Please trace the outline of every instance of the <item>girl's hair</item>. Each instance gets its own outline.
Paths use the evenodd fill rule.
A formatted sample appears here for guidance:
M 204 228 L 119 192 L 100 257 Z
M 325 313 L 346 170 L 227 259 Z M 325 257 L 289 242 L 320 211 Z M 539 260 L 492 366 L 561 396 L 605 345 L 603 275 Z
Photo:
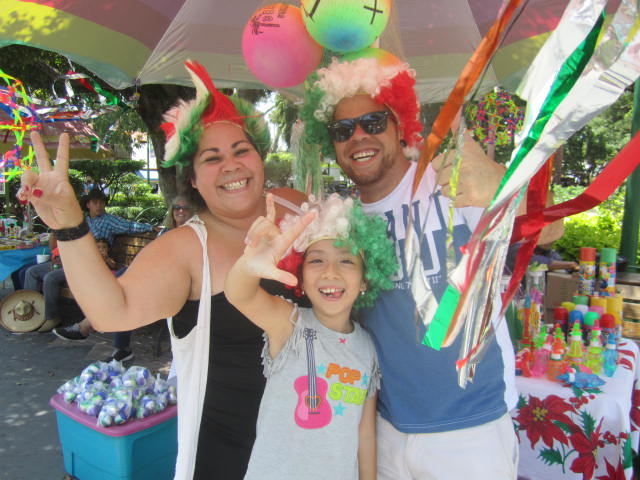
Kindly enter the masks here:
M 189 101 L 181 101 L 164 115 L 165 122 L 161 126 L 166 135 L 165 152 L 163 167 L 178 166 L 178 194 L 188 199 L 190 204 L 198 209 L 204 206 L 205 202 L 196 189 L 192 187 L 191 182 L 194 178 L 193 166 L 192 162 L 202 133 L 207 126 L 216 122 L 224 121 L 236 124 L 244 131 L 247 138 L 256 149 L 260 156 L 264 159 L 271 145 L 269 129 L 261 113 L 257 111 L 251 103 L 235 95 L 227 96 L 218 91 L 205 68 L 197 62 L 187 61 L 185 65 L 196 89 L 196 98 Z
M 342 199 L 338 194 L 332 194 L 324 202 L 316 201 L 311 195 L 309 203 L 304 203 L 301 207 L 304 212 L 312 209 L 317 211 L 316 217 L 295 241 L 290 252 L 279 262 L 278 267 L 292 273 L 298 277 L 298 285 L 292 288 L 297 295 L 301 297 L 302 261 L 309 244 L 322 239 L 335 239 L 335 247 L 348 247 L 353 255 L 359 254 L 363 257 L 364 277 L 368 289 L 357 298 L 353 306 L 354 310 L 364 307 L 372 306 L 380 291 L 394 287 L 390 277 L 398 268 L 393 244 L 387 237 L 387 224 L 380 216 L 368 216 L 363 210 L 360 202 L 351 198 Z M 281 231 L 286 231 L 298 221 L 299 217 L 286 214 L 280 225 Z

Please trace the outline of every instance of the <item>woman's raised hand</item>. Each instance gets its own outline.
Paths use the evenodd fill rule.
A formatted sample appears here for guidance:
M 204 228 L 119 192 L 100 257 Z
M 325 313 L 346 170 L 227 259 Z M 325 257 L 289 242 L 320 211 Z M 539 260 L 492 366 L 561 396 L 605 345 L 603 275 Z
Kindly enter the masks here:
M 295 240 L 315 217 L 315 212 L 309 212 L 300 218 L 293 227 L 285 232 L 281 232 L 275 224 L 275 208 L 272 194 L 267 194 L 266 201 L 267 215 L 256 219 L 250 228 L 247 234 L 244 256 L 247 267 L 252 274 L 263 278 L 272 279 L 290 285 L 296 285 L 297 281 L 295 275 L 277 268 L 277 264 Z
M 16 197 L 23 202 L 31 202 L 39 216 L 50 228 L 55 229 L 72 228 L 77 226 L 83 221 L 83 214 L 68 178 L 69 158 L 69 135 L 64 133 L 60 136 L 55 167 L 52 165 L 41 137 L 38 132 L 31 131 L 31 140 L 35 151 L 37 164 L 39 168 L 39 174 L 32 170 L 28 170 L 23 173 L 21 181 L 21 187 Z

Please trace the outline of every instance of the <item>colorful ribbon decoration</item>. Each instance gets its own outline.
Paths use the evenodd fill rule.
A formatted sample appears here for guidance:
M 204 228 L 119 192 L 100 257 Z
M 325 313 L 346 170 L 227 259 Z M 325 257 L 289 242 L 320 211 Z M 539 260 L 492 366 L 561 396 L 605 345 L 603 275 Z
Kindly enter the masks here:
M 423 174 L 456 118 L 467 95 L 488 64 L 500 41 L 501 36 L 514 12 L 520 4 L 522 0 L 510 0 L 481 42 L 470 59 L 467 63 L 434 123 L 431 131 L 426 140 L 417 166 L 412 189 L 413 198 L 420 180 Z M 431 341 L 431 346 L 439 348 L 440 343 L 446 332 L 446 327 L 439 321 L 443 316 L 436 316 L 438 304 L 424 275 L 422 264 L 419 257 L 419 239 L 413 227 L 413 222 L 409 220 L 406 234 L 405 259 L 411 282 L 412 295 L 415 300 L 417 316 L 428 328 L 427 332 L 434 337 L 439 336 L 440 340 Z M 440 303 L 443 308 L 451 302 L 442 299 Z M 454 172 L 459 166 L 459 157 L 454 164 Z M 453 258 L 453 254 L 448 249 L 448 255 L 449 259 Z M 455 180 L 451 185 L 452 189 L 456 188 Z
M 24 155 L 23 148 L 25 133 L 33 129 L 42 130 L 43 124 L 55 122 L 84 121 L 95 118 L 108 112 L 133 108 L 139 96 L 135 93 L 130 103 L 123 102 L 115 95 L 106 91 L 95 81 L 87 75 L 71 71 L 57 78 L 53 83 L 52 88 L 55 98 L 46 102 L 29 96 L 20 80 L 6 74 L 0 69 L 0 78 L 6 83 L 7 87 L 0 87 L 0 109 L 8 116 L 9 121 L 0 122 L 0 130 L 5 130 L 13 134 L 15 142 L 14 148 L 5 153 L 0 159 L 0 169 L 8 168 L 0 178 L 0 182 L 8 181 L 18 175 L 26 168 L 30 168 L 34 154 L 30 145 Z M 89 109 L 72 104 L 72 100 L 76 95 L 72 86 L 71 81 L 76 81 L 85 89 L 98 96 L 98 108 Z M 57 81 L 64 81 L 66 97 L 59 97 L 55 89 Z
M 449 344 L 464 325 L 464 336 L 457 366 L 459 370 L 459 383 L 463 388 L 473 377 L 475 365 L 482 357 L 484 348 L 492 337 L 491 319 L 498 310 L 492 303 L 502 273 L 504 258 L 517 206 L 522 194 L 523 187 L 549 156 L 562 142 L 615 100 L 640 74 L 640 64 L 634 56 L 636 49 L 640 47 L 637 8 L 627 1 L 621 4 L 606 32 L 598 44 L 598 36 L 602 23 L 601 11 L 605 1 L 572 0 L 569 5 L 558 27 L 536 58 L 540 72 L 546 71 L 546 75 L 528 75 L 524 90 L 533 94 L 536 98 L 528 97 L 527 127 L 523 131 L 513 158 L 517 160 L 518 165 L 511 164 L 491 205 L 485 212 L 463 252 L 463 258 L 450 276 L 450 285 L 438 308 L 436 317 L 449 322 L 444 345 Z M 567 52 L 556 47 L 568 44 L 579 46 Z M 576 31 L 582 32 L 576 43 Z M 518 153 L 525 148 L 528 152 Z M 433 328 L 433 321 L 427 333 Z
M 418 164 L 413 183 L 412 196 L 414 195 L 424 172 L 450 129 L 454 119 L 465 101 L 467 95 L 488 64 L 499 44 L 503 33 L 513 14 L 520 4 L 522 0 L 509 0 L 509 2 L 480 43 L 465 66 L 461 74 L 448 97 L 433 125 L 432 129 L 425 142 Z
M 545 226 L 555 221 L 593 208 L 609 197 L 615 190 L 640 163 L 640 133 L 637 133 L 633 138 L 600 173 L 582 194 L 570 200 L 545 208 L 534 210 L 529 214 L 516 218 L 511 241 L 516 242 L 522 239 L 529 238 Z

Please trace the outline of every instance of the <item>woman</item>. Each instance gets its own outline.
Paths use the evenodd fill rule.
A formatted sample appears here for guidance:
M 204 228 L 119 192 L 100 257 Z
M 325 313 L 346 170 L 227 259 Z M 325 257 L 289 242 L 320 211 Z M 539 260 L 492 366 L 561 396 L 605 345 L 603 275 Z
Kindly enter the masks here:
M 184 196 L 178 195 L 171 202 L 164 221 L 165 227 L 160 231 L 158 235 L 162 235 L 172 229 L 183 225 L 186 221 L 190 219 L 194 212 L 193 208 Z
M 169 316 L 173 355 L 178 375 L 178 455 L 175 479 L 234 479 L 243 477 L 255 435 L 255 421 L 264 384 L 260 359 L 262 332 L 228 303 L 222 292 L 228 271 L 242 253 L 248 229 L 257 217 L 266 213 L 263 191 L 264 175 L 262 159 L 269 143 L 267 126 L 241 99 L 226 97 L 216 90 L 204 69 L 195 63 L 186 63 L 196 87 L 196 99 L 182 103 L 167 114 L 163 128 L 167 134 L 165 164 L 182 166 L 185 193 L 198 212 L 184 227 L 174 229 L 152 242 L 139 253 L 125 274 L 117 279 L 109 272 L 83 222 L 83 216 L 67 178 L 69 137 L 61 136 L 55 169 L 51 166 L 41 138 L 36 134 L 32 136 L 41 173 L 25 172 L 19 198 L 32 202 L 41 218 L 56 231 L 69 284 L 82 309 L 98 331 L 131 330 Z M 302 194 L 286 189 L 275 193 L 299 204 L 305 199 Z M 280 207 L 276 215 L 281 217 L 287 209 Z

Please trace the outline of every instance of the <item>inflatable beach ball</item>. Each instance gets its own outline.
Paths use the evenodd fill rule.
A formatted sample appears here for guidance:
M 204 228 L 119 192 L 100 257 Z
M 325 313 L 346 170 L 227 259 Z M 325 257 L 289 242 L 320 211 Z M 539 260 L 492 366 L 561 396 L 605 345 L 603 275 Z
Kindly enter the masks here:
M 377 39 L 384 30 L 390 16 L 391 0 L 301 0 L 301 6 L 304 22 L 309 33 L 319 44 L 331 50 L 342 53 L 359 50 L 369 46 Z
M 322 47 L 315 41 L 311 37 L 305 28 L 300 8 L 292 5 L 279 3 L 266 6 L 259 9 L 252 15 L 245 27 L 242 39 L 242 49 L 245 62 L 253 74 L 266 85 L 273 88 L 291 87 L 302 83 L 311 72 L 318 67 L 322 57 Z
M 351 62 L 360 58 L 375 58 L 379 64 L 384 68 L 403 64 L 402 60 L 385 50 L 374 47 L 368 47 L 358 51 L 346 53 L 341 58 L 342 61 L 347 61 Z

